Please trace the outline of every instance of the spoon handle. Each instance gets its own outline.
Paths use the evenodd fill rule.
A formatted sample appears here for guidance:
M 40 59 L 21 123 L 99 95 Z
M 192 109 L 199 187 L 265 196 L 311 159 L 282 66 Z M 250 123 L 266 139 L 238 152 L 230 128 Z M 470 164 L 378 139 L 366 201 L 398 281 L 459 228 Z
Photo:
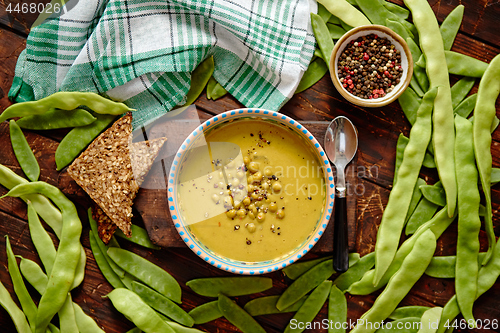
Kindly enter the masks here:
M 335 214 L 333 242 L 333 267 L 336 272 L 341 273 L 347 271 L 348 267 L 348 244 L 347 221 L 347 214 L 346 197 L 339 197 L 335 196 Z

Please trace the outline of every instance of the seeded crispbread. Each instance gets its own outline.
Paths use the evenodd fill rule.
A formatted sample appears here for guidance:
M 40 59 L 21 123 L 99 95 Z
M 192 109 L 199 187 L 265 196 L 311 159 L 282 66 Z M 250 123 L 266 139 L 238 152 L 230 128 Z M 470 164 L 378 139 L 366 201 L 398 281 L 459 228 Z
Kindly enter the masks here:
M 68 168 L 68 173 L 87 193 L 103 212 L 96 210 L 95 215 L 98 222 L 100 238 L 107 243 L 116 229 L 112 224 L 118 227 L 130 238 L 131 230 L 132 204 L 139 187 L 167 138 L 162 138 L 144 142 L 140 142 L 131 144 L 132 130 L 131 122 L 133 117 L 129 113 L 117 121 L 107 130 L 92 142 L 89 146 Z

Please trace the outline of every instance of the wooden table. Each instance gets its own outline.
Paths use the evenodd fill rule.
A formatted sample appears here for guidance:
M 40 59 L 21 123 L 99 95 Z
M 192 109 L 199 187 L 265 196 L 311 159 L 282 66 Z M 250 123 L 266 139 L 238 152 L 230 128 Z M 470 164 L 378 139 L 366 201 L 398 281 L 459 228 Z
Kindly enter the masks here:
M 394 168 L 396 140 L 400 132 L 408 135 L 410 127 L 397 102 L 381 108 L 366 109 L 349 104 L 336 91 L 328 75 L 311 88 L 295 96 L 282 108 L 280 112 L 300 121 L 319 137 L 329 121 L 339 115 L 349 116 L 359 130 L 359 149 L 354 162 L 347 171 L 355 194 L 351 200 L 349 249 L 363 255 L 373 251 L 378 227 L 392 184 Z M 74 300 L 108 332 L 125 332 L 134 326 L 114 309 L 109 300 L 102 297 L 112 290 L 99 271 L 89 248 L 88 232 L 89 226 L 84 214 L 89 201 L 78 188 L 68 178 L 65 172 L 56 173 L 53 153 L 65 131 L 39 132 L 26 132 L 27 139 L 34 150 L 42 170 L 40 179 L 60 187 L 78 205 L 83 223 L 82 241 L 87 253 L 86 275 L 82 285 L 72 292 Z M 465 14 L 462 26 L 452 50 L 489 62 L 500 50 L 500 39 L 498 35 L 498 25 L 500 21 L 500 2 L 492 0 L 456 0 L 442 1 L 430 0 L 432 7 L 440 22 L 458 4 L 465 4 Z M 212 276 L 223 276 L 227 274 L 207 264 L 179 242 L 175 234 L 170 241 L 172 247 L 156 251 L 147 250 L 121 241 L 123 247 L 130 249 L 166 269 L 181 283 L 183 291 L 183 308 L 188 310 L 209 300 L 194 294 L 184 283 L 193 278 Z M 11 104 L 6 97 L 12 82 L 17 57 L 24 48 L 29 28 L 37 15 L 9 14 L 5 11 L 10 2 L 16 4 L 19 0 L 1 0 L 0 7 L 0 110 Z M 16 198 L 0 199 L 0 235 L 9 235 L 15 254 L 40 262 L 31 241 L 28 229 L 25 204 Z M 400 305 L 412 305 L 443 306 L 454 293 L 454 282 L 450 279 L 435 279 L 424 275 Z M 477 319 L 500 319 L 500 281 L 493 288 L 475 302 L 474 314 Z M 207 99 L 204 94 L 195 102 L 201 120 L 242 105 L 229 95 L 215 102 Z M 8 123 L 0 124 L 0 163 L 8 166 L 18 173 L 22 173 L 13 154 L 8 133 Z M 355 320 L 371 306 L 378 293 L 367 296 L 354 296 L 347 294 L 349 319 Z M 257 319 L 268 332 L 281 332 L 293 314 L 263 316 Z M 452 225 L 440 239 L 436 255 L 447 255 L 454 254 L 456 243 L 456 226 Z M 7 269 L 4 237 L 0 237 L 0 280 L 12 294 L 13 290 Z M 197 327 L 208 332 L 237 332 L 236 328 L 223 319 Z M 266 295 L 277 294 L 283 291 L 289 283 L 280 271 L 267 275 L 274 279 L 274 287 Z M 499 206 L 500 194 L 498 187 L 493 187 L 493 216 L 496 234 L 500 234 Z M 142 208 L 146 195 L 138 195 L 135 209 L 137 217 L 142 215 L 147 226 L 154 219 Z M 500 135 L 498 129 L 493 135 L 493 166 L 500 167 Z M 2 332 L 15 332 L 15 328 L 6 311 L 0 309 L 0 326 Z M 331 250 L 331 245 L 326 238 L 306 258 L 313 258 Z M 436 171 L 423 168 L 423 175 L 430 184 L 436 180 Z M 316 320 L 322 320 L 328 315 L 325 305 Z M 251 297 L 240 297 L 237 302 L 243 306 Z M 482 251 L 486 244 L 485 232 L 481 231 Z M 151 234 L 153 240 L 162 243 L 162 238 Z M 488 333 L 500 330 L 474 330 Z M 7 192 L 0 186 L 0 196 Z M 139 224 L 143 223 L 139 217 L 134 222 Z M 401 5 L 402 0 L 391 0 Z M 478 91 L 476 82 L 473 92 Z M 500 104 L 496 107 L 500 114 Z

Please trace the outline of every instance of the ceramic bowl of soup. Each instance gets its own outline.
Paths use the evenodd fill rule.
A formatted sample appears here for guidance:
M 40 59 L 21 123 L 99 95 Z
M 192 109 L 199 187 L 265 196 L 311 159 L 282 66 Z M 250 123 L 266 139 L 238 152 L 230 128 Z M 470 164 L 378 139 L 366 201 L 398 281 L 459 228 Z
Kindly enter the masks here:
M 170 171 L 168 183 L 168 198 L 171 217 L 180 236 L 189 248 L 206 262 L 222 270 L 238 274 L 261 274 L 279 270 L 301 258 L 313 247 L 323 234 L 328 224 L 334 203 L 334 187 L 332 169 L 325 153 L 316 138 L 300 123 L 280 113 L 261 109 L 236 109 L 216 116 L 203 123 L 187 137 L 174 158 Z

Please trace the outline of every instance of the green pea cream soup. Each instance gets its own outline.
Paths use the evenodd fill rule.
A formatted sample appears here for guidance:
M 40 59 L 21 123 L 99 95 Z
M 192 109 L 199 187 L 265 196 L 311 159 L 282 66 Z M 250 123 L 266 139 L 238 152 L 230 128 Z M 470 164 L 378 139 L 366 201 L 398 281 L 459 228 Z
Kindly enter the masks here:
M 185 222 L 192 233 L 206 248 L 223 257 L 246 262 L 256 262 L 276 259 L 288 254 L 306 241 L 313 232 L 323 213 L 326 193 L 323 170 L 313 151 L 303 139 L 286 126 L 267 120 L 250 118 L 224 123 L 205 134 L 205 142 L 190 150 L 182 165 L 178 185 L 178 200 L 181 213 Z

